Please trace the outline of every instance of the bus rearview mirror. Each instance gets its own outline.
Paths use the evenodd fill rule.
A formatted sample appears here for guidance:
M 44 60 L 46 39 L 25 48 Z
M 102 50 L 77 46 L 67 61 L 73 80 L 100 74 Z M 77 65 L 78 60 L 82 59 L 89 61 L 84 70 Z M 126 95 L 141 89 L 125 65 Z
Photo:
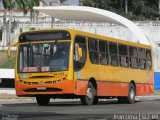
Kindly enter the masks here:
M 78 47 L 78 54 L 80 60 L 82 57 L 82 48 Z
M 75 59 L 76 61 L 80 61 L 80 60 L 82 57 L 82 48 L 80 47 L 79 46 L 77 42 L 75 45 Z

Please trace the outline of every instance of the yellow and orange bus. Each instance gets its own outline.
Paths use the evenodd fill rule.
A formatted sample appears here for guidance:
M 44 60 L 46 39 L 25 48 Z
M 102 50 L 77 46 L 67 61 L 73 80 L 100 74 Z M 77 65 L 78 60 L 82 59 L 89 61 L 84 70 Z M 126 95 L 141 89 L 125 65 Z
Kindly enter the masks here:
M 15 82 L 16 90 L 16 94 L 19 96 L 27 96 L 36 97 L 37 103 L 40 105 L 48 105 L 51 98 L 80 98 L 83 105 L 88 105 L 97 104 L 99 98 L 118 98 L 118 103 L 127 103 L 131 104 L 135 102 L 135 96 L 139 96 L 152 93 L 153 91 L 153 64 L 151 47 L 149 46 L 117 39 L 94 34 L 71 29 L 48 29 L 46 30 L 41 30 L 33 31 L 22 33 L 19 37 L 18 47 L 16 57 L 16 78 Z

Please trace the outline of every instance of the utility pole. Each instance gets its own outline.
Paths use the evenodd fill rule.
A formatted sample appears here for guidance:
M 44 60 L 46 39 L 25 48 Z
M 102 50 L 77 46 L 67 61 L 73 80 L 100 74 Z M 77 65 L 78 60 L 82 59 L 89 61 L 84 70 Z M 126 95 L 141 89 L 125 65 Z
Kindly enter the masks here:
M 128 13 L 128 0 L 125 0 L 125 12 L 127 16 Z

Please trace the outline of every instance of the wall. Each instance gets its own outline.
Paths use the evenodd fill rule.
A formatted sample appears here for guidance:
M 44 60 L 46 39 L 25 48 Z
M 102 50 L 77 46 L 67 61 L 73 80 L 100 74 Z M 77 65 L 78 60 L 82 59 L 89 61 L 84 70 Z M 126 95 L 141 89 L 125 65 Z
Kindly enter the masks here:
M 77 29 L 93 33 L 109 36 L 122 39 L 124 40 L 133 41 L 137 41 L 133 34 L 126 28 L 122 26 L 118 26 L 113 24 L 103 23 L 90 23 L 84 22 L 86 23 L 78 22 L 58 22 L 54 22 L 53 25 L 54 28 L 70 28 Z M 34 27 L 35 28 L 40 29 L 51 28 L 51 22 L 17 22 L 14 31 L 14 33 L 12 33 L 11 38 L 11 43 L 15 43 L 18 39 L 18 35 L 19 35 L 22 28 L 23 31 L 28 31 L 29 29 Z M 160 21 L 138 21 L 134 23 L 136 24 L 143 29 L 143 30 L 149 38 L 159 43 L 160 43 L 160 34 L 159 36 L 160 30 Z M 6 46 L 8 43 L 8 36 L 7 29 L 3 29 L 3 40 L 1 44 L 0 42 L 0 46 Z
M 154 90 L 156 91 L 160 91 L 160 72 L 155 72 L 154 77 Z

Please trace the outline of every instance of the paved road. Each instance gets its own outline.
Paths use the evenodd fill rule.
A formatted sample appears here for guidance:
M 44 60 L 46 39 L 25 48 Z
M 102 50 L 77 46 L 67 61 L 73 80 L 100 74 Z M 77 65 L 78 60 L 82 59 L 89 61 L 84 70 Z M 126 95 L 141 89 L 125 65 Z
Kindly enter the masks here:
M 98 105 L 88 106 L 83 106 L 78 99 L 76 100 L 51 100 L 51 102 L 49 106 L 38 106 L 35 101 L 34 99 L 0 99 L 0 119 L 5 120 L 33 120 L 31 119 L 38 120 L 68 120 L 114 120 L 118 119 L 123 120 L 131 119 L 136 120 L 150 120 L 153 118 L 159 118 L 159 120 L 160 120 L 160 96 L 151 96 L 149 97 L 138 97 L 136 103 L 134 104 L 118 104 L 116 99 L 112 100 L 101 100 Z

